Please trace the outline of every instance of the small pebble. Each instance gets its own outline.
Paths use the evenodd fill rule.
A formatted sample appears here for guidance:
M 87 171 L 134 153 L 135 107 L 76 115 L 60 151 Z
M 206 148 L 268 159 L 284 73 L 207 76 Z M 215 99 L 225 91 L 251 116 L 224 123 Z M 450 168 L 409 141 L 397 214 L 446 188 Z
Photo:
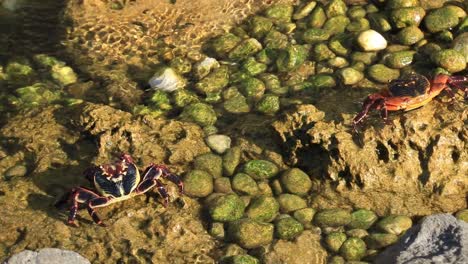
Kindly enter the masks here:
M 379 33 L 377 31 L 373 30 L 369 29 L 371 30 L 367 30 L 360 33 L 357 39 L 358 44 L 359 44 L 364 51 L 377 51 L 385 49 L 387 46 L 387 42 L 383 36 Z
M 231 139 L 227 136 L 226 135 L 215 134 L 213 135 L 207 136 L 205 140 L 208 146 L 214 151 L 219 154 L 223 154 L 226 150 L 230 148 L 231 144 Z
M 12 167 L 11 167 L 5 171 L 4 176 L 7 180 L 12 178 L 15 177 L 22 177 L 26 175 L 27 171 L 27 170 L 26 166 L 22 165 L 16 165 Z

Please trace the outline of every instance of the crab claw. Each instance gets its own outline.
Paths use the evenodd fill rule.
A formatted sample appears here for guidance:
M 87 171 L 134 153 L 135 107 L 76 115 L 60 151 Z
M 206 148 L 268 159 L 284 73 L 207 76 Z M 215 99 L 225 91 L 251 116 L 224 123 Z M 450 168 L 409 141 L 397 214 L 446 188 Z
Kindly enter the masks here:
M 70 226 L 75 227 L 79 227 L 79 224 L 74 221 L 70 220 L 66 223 Z

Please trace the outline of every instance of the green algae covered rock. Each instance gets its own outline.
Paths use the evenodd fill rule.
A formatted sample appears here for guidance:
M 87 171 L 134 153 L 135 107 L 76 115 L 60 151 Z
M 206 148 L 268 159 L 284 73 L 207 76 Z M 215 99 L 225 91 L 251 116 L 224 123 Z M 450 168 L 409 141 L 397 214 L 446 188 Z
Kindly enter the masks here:
M 274 199 L 276 198 L 269 196 L 263 195 L 254 198 L 251 202 L 247 208 L 246 213 L 247 217 L 256 220 L 264 222 L 271 222 L 275 218 L 279 211 L 279 203 Z
M 209 105 L 204 103 L 193 103 L 185 107 L 181 115 L 182 117 L 190 120 L 202 126 L 209 126 L 214 125 L 217 119 L 216 114 L 212 106 Z
M 214 179 L 214 192 L 219 193 L 231 193 L 233 192 L 230 178 L 226 177 L 222 177 Z
M 321 28 L 325 23 L 327 19 L 324 9 L 320 6 L 316 6 L 312 11 L 309 16 L 309 21 L 307 25 L 311 28 Z
M 283 86 L 281 86 L 281 83 L 277 75 L 269 73 L 263 73 L 258 76 L 258 78 L 264 82 L 266 90 L 274 94 L 279 95 L 283 95 L 287 93 L 288 91 L 287 87 Z
M 326 21 L 323 27 L 323 29 L 327 30 L 330 35 L 334 35 L 336 34 L 343 33 L 350 22 L 349 18 L 343 15 L 339 15 L 331 18 Z
M 250 112 L 250 107 L 248 103 L 246 98 L 242 95 L 238 95 L 228 99 L 223 103 L 223 107 L 226 112 L 234 114 L 239 114 L 246 113 Z
M 419 6 L 419 0 L 388 0 L 386 4 L 386 8 L 389 9 L 395 9 L 407 7 L 412 7 Z
M 179 89 L 172 93 L 172 97 L 175 105 L 179 107 L 184 107 L 192 103 L 195 103 L 199 101 L 199 99 L 196 94 L 188 90 L 184 89 Z
M 256 258 L 249 255 L 234 255 L 232 256 L 224 257 L 220 260 L 220 264 L 260 264 L 260 261 Z
M 264 83 L 260 80 L 259 79 L 250 77 L 251 78 L 247 78 L 241 82 L 240 86 L 240 90 L 244 96 L 255 100 L 259 100 L 263 95 L 265 91 L 265 87 Z
M 459 23 L 459 19 L 456 11 L 448 6 L 447 6 L 431 11 L 424 19 L 424 24 L 428 31 L 434 33 L 453 28 Z
M 368 248 L 371 249 L 379 249 L 384 248 L 388 246 L 397 242 L 398 240 L 398 236 L 394 234 L 382 233 L 371 233 L 371 234 L 364 238 L 364 240 L 366 243 Z
M 257 184 L 254 179 L 251 178 L 248 174 L 242 173 L 238 173 L 233 177 L 232 182 L 232 186 L 233 190 L 240 194 L 245 195 L 256 195 L 259 191 Z
M 302 19 L 308 16 L 316 6 L 318 4 L 314 1 L 308 1 L 299 6 L 299 8 L 297 8 L 293 15 L 293 19 L 296 20 Z
M 464 56 L 459 52 L 453 49 L 445 49 L 439 51 L 434 54 L 433 59 L 434 63 L 452 73 L 458 72 L 464 70 L 466 67 L 467 62 L 466 61 Z
M 309 79 L 310 83 L 311 81 L 312 87 L 321 89 L 322 88 L 331 88 L 336 86 L 336 82 L 332 75 L 325 74 L 318 74 L 310 77 Z
M 33 69 L 26 60 L 22 60 L 18 59 L 19 60 L 13 60 L 8 63 L 5 68 L 5 76 L 7 81 L 12 84 L 17 86 L 21 86 L 30 84 L 32 82 L 36 75 L 35 71 Z
M 316 212 L 316 210 L 312 208 L 304 208 L 302 209 L 301 209 L 294 211 L 293 215 L 296 220 L 297 220 L 306 227 L 308 227 L 310 226 L 314 216 Z
M 213 221 L 223 222 L 227 222 L 237 220 L 243 216 L 245 208 L 245 205 L 242 199 L 238 196 L 234 194 L 227 194 L 215 198 L 214 201 L 209 202 L 209 214 Z
M 291 19 L 294 9 L 292 5 L 286 4 L 275 4 L 265 10 L 265 16 L 279 22 L 287 22 L 291 21 Z
M 263 50 L 266 54 L 269 59 L 276 57 L 275 54 L 274 49 L 285 49 L 289 45 L 289 41 L 288 36 L 278 31 L 274 30 L 270 30 L 267 34 L 263 40 L 263 44 L 265 45 L 265 49 Z
M 389 67 L 395 69 L 400 69 L 412 64 L 414 56 L 416 52 L 411 50 L 402 50 L 404 51 L 399 51 L 388 54 L 389 55 L 385 57 L 385 64 Z
M 277 199 L 280 206 L 280 211 L 283 213 L 287 213 L 302 209 L 307 207 L 307 204 L 305 200 L 299 196 L 292 194 L 280 194 Z
M 464 209 L 459 211 L 455 214 L 455 216 L 456 218 L 463 221 L 468 222 L 468 209 Z
M 407 216 L 401 215 L 392 215 L 384 218 L 379 221 L 376 225 L 377 228 L 382 231 L 390 234 L 399 235 L 403 233 L 410 228 L 411 228 L 412 224 L 413 224 L 411 219 Z
M 307 174 L 301 170 L 296 168 L 291 168 L 293 169 L 286 170 L 281 176 L 281 182 L 284 186 L 285 190 L 293 194 L 300 195 L 306 195 L 312 186 L 312 182 Z
M 224 239 L 225 235 L 224 224 L 219 222 L 213 222 L 209 230 L 209 234 L 217 239 L 222 240 Z
M 258 180 L 268 179 L 273 177 L 277 174 L 279 169 L 278 168 L 275 164 L 269 161 L 265 160 L 251 160 L 246 163 L 245 163 L 243 168 L 243 172 L 251 176 L 253 179 Z
M 357 237 L 362 239 L 363 238 L 369 235 L 369 233 L 364 229 L 351 229 L 346 231 L 346 235 L 350 237 Z
M 254 57 L 250 57 L 245 60 L 243 65 L 242 66 L 243 69 L 251 75 L 254 76 L 263 72 L 267 69 L 267 65 L 257 62 Z
M 281 238 L 279 239 L 291 240 L 300 234 L 304 229 L 303 225 L 295 219 L 289 216 L 287 217 L 282 218 L 275 222 L 275 233 L 276 237 Z
M 351 237 L 346 240 L 342 245 L 339 251 L 341 256 L 343 256 L 346 260 L 351 261 L 355 260 L 357 261 L 364 257 L 366 253 L 366 245 L 364 241 L 362 239 L 354 237 Z
M 305 46 L 299 45 L 291 45 L 286 48 L 281 50 L 280 51 L 278 57 L 276 61 L 276 65 L 278 69 L 278 71 L 283 72 L 291 71 L 295 69 L 300 66 L 304 62 L 308 55 L 308 50 Z
M 222 161 L 223 159 L 223 169 L 224 175 L 228 176 L 232 176 L 240 162 L 241 154 L 241 149 L 238 147 L 234 147 L 229 149 L 228 149 L 223 156 Z
M 348 211 L 341 209 L 326 209 L 315 214 L 314 219 L 314 223 L 319 226 L 322 227 L 338 227 L 346 225 L 351 222 L 351 215 Z
M 262 50 L 262 45 L 257 39 L 253 38 L 249 38 L 249 39 L 244 40 L 238 44 L 235 48 L 230 51 L 228 57 L 232 60 L 240 60 L 245 59 L 255 54 L 261 50 Z
M 280 100 L 278 96 L 276 95 L 270 94 L 266 94 L 257 102 L 256 106 L 256 110 L 262 113 L 267 114 L 273 114 L 277 112 L 280 108 Z
M 51 77 L 59 83 L 64 86 L 66 86 L 77 82 L 78 81 L 78 77 L 72 68 L 68 66 L 57 64 L 51 67 Z
M 199 170 L 191 170 L 184 178 L 184 191 L 188 196 L 195 197 L 205 197 L 213 192 L 213 177 L 205 171 Z
M 416 26 L 410 26 L 403 29 L 397 34 L 397 38 L 400 43 L 404 45 L 411 45 L 415 44 L 424 38 L 424 34 L 423 31 Z
M 192 68 L 192 64 L 190 60 L 188 58 L 182 57 L 176 57 L 170 61 L 169 66 L 179 73 L 184 74 L 191 72 Z
M 241 42 L 241 38 L 231 33 L 227 33 L 225 34 L 212 39 L 210 45 L 211 48 L 216 55 L 220 57 L 227 57 L 228 53 L 233 49 Z
M 254 37 L 259 39 L 263 37 L 271 30 L 273 25 L 273 21 L 270 19 L 265 17 L 259 16 L 253 16 L 249 21 L 249 31 L 252 35 Z
M 209 173 L 214 178 L 218 178 L 222 176 L 222 158 L 219 156 L 215 154 L 210 153 L 206 153 L 200 155 L 196 157 L 194 161 L 194 165 L 195 169 L 199 170 L 203 170 Z
M 345 2 L 341 0 L 333 0 L 329 2 L 328 3 L 325 7 L 325 12 L 328 18 L 341 15 L 346 15 L 347 10 L 347 6 Z
M 351 213 L 351 220 L 347 225 L 348 228 L 353 229 L 369 229 L 378 219 L 377 215 L 372 211 L 364 209 L 360 209 Z
M 327 248 L 333 252 L 338 252 L 343 243 L 346 241 L 347 237 L 345 233 L 339 232 L 332 232 L 325 236 L 324 242 L 327 247 Z
M 273 240 L 274 228 L 273 224 L 261 222 L 254 220 L 246 218 L 228 223 L 228 227 L 227 231 L 229 238 L 243 247 L 247 249 L 251 249 L 270 244 Z
M 390 21 L 394 24 L 396 28 L 403 28 L 409 26 L 419 26 L 426 13 L 424 9 L 423 8 L 418 6 L 419 7 L 410 7 L 395 9 L 390 12 Z
M 302 35 L 302 40 L 307 43 L 312 44 L 319 43 L 327 40 L 330 38 L 330 34 L 326 30 L 319 28 L 308 28 Z
M 367 69 L 368 75 L 372 80 L 382 83 L 386 84 L 391 81 L 397 79 L 400 75 L 400 73 L 398 69 L 392 69 L 382 64 L 374 64 Z
M 215 69 L 205 77 L 195 84 L 195 89 L 200 92 L 206 94 L 214 93 L 219 92 L 225 87 L 228 85 L 229 81 L 229 71 L 227 67 L 226 66 L 222 66 L 220 67 Z
M 327 263 L 330 264 L 345 264 L 346 262 L 344 258 L 340 256 L 333 256 L 330 258 L 329 259 Z
M 340 69 L 337 73 L 339 77 L 342 81 L 344 85 L 352 85 L 356 84 L 364 78 L 364 74 L 361 72 L 351 67 L 345 67 L 347 68 Z

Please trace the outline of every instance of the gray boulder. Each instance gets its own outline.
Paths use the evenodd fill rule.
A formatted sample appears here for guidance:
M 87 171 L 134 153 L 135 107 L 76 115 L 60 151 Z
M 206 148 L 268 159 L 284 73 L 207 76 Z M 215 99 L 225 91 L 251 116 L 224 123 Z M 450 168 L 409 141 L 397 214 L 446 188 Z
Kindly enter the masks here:
M 468 263 L 468 223 L 457 219 L 449 214 L 437 214 L 425 218 L 418 224 L 409 229 L 401 239 L 395 244 L 384 251 L 376 258 L 375 263 L 390 264 L 427 264 L 432 263 L 436 264 L 463 263 Z
M 7 260 L 4 264 L 60 264 L 66 263 L 69 264 L 91 264 L 88 260 L 77 253 L 72 251 L 55 248 L 44 248 L 37 251 L 25 250 L 14 255 Z

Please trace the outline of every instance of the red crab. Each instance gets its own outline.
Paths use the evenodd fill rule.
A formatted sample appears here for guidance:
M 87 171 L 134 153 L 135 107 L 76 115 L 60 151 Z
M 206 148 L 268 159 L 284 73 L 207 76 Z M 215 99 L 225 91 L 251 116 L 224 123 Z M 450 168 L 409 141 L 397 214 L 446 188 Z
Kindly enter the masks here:
M 436 76 L 431 83 L 425 76 L 419 74 L 413 73 L 391 82 L 387 88 L 383 89 L 379 92 L 370 95 L 364 100 L 361 112 L 358 113 L 353 120 L 353 128 L 356 131 L 358 125 L 364 121 L 371 109 L 381 110 L 381 117 L 388 123 L 388 111 L 396 111 L 401 110 L 408 111 L 423 106 L 429 102 L 443 91 L 446 91 L 450 97 L 454 100 L 455 95 L 451 88 L 459 89 L 463 91 L 465 100 L 468 100 L 468 86 L 463 84 L 468 82 L 468 76 L 450 76 L 441 74 Z
M 98 207 L 103 207 L 113 203 L 125 200 L 144 193 L 156 187 L 159 193 L 164 199 L 164 204 L 165 208 L 170 200 L 165 187 L 161 181 L 161 178 L 166 178 L 179 186 L 179 191 L 183 194 L 183 183 L 177 175 L 170 173 L 166 166 L 152 164 L 145 169 L 142 177 L 140 177 L 140 173 L 132 158 L 126 154 L 122 154 L 119 159 L 113 164 L 106 164 L 89 168 L 84 173 L 87 179 L 94 184 L 96 191 L 83 187 L 76 187 L 62 197 L 55 205 L 60 208 L 68 202 L 71 202 L 68 224 L 74 226 L 78 226 L 74 221 L 76 217 L 79 204 L 85 204 L 88 211 L 94 222 L 102 226 L 105 226 L 96 213 L 94 209 Z

